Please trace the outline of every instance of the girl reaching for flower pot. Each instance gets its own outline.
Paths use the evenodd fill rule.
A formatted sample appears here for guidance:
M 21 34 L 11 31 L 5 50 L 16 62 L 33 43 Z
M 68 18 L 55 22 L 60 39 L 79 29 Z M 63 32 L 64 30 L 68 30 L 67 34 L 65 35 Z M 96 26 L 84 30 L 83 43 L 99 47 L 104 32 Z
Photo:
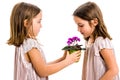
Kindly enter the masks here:
M 77 51 L 70 55 L 69 53 L 65 51 L 65 54 L 61 58 L 54 61 L 48 64 L 45 59 L 43 51 L 40 44 L 39 43 L 36 38 L 39 32 L 41 27 L 42 13 L 40 9 L 36 6 L 32 4 L 23 2 L 20 2 L 15 5 L 12 11 L 11 17 L 10 20 L 10 26 L 11 30 L 10 39 L 8 40 L 8 44 L 10 45 L 14 45 L 15 47 L 15 55 L 14 72 L 14 80 L 48 80 L 48 76 L 57 72 L 61 70 L 71 64 L 79 60 L 80 58 L 80 51 Z
M 80 6 L 74 11 L 73 16 L 74 20 L 78 27 L 78 30 L 83 36 L 86 41 L 86 50 L 85 50 L 83 66 L 82 80 L 120 80 L 118 72 L 119 72 L 118 66 L 116 61 L 114 49 L 111 41 L 112 39 L 108 32 L 105 24 L 104 23 L 104 22 L 101 10 L 100 9 L 97 5 L 96 3 L 92 2 L 86 2 Z

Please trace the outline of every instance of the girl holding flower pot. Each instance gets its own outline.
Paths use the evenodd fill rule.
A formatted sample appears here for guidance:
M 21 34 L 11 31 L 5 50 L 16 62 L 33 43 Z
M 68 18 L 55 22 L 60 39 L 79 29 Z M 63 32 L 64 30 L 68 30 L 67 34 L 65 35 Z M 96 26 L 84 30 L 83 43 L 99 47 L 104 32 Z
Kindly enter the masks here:
M 20 2 L 15 5 L 12 11 L 11 17 L 10 20 L 10 24 L 11 32 L 10 37 L 8 41 L 9 46 L 10 45 L 14 45 L 15 47 L 15 61 L 14 66 L 14 80 L 48 80 L 48 76 L 57 72 L 68 66 L 73 63 L 79 60 L 80 58 L 80 51 L 73 52 L 75 53 L 73 54 L 69 54 L 69 53 L 65 51 L 65 54 L 60 58 L 52 62 L 48 63 L 47 64 L 44 55 L 44 53 L 41 47 L 41 46 L 37 40 L 36 37 L 38 34 L 40 30 L 41 26 L 42 15 L 42 11 L 36 6 L 32 4 L 23 2 Z
M 104 23 L 104 22 L 101 10 L 100 9 L 97 5 L 96 3 L 92 2 L 87 2 L 83 4 L 76 9 L 73 14 L 74 20 L 78 27 L 78 30 L 83 36 L 86 41 L 86 50 L 85 50 L 83 66 L 82 80 L 120 80 L 118 72 L 120 72 L 119 71 L 115 56 L 114 48 L 111 41 L 112 39 L 108 32 L 105 24 Z

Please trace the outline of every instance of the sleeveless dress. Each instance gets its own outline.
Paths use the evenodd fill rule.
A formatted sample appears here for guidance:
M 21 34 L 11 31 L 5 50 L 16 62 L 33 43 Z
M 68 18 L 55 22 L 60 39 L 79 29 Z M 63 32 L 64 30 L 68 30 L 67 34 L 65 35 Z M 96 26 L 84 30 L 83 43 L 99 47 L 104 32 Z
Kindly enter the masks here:
M 113 49 L 114 51 L 113 45 L 112 47 L 112 42 L 107 38 L 103 39 L 103 37 L 98 37 L 93 44 L 89 45 L 86 45 L 86 50 L 84 55 L 83 68 L 82 76 L 82 80 L 99 80 L 102 76 L 106 72 L 107 68 L 105 63 L 99 52 L 100 52 L 100 50 L 104 48 Z M 115 76 L 113 80 L 120 80 L 119 75 L 119 74 Z
M 40 77 L 36 72 L 31 63 L 27 62 L 24 55 L 26 54 L 24 53 L 26 53 L 33 48 L 37 48 L 42 54 L 45 61 L 45 58 L 43 52 L 41 48 L 41 46 L 38 42 L 37 40 L 28 38 L 26 40 L 25 39 L 23 43 L 20 47 L 16 47 L 15 50 L 15 55 L 14 70 L 14 80 L 48 80 L 48 77 Z

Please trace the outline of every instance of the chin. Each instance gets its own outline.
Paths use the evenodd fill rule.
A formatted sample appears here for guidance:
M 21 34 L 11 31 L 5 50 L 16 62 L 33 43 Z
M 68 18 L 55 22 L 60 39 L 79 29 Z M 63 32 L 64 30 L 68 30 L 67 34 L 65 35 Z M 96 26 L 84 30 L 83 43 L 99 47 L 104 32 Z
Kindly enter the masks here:
M 89 38 L 87 36 L 83 36 L 85 38 Z
M 84 39 L 87 40 L 88 40 L 90 36 L 86 36 L 88 37 L 84 36 Z

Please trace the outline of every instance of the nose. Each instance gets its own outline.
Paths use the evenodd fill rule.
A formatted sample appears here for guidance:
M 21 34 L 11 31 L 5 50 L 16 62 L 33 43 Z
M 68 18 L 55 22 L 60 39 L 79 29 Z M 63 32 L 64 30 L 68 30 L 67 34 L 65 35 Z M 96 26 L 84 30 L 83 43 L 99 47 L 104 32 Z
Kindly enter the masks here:
M 77 30 L 80 32 L 81 32 L 80 28 L 78 26 Z
M 78 28 L 78 32 L 82 33 L 83 32 L 81 28 L 79 26 Z
M 42 28 L 42 24 L 40 24 L 40 28 Z

